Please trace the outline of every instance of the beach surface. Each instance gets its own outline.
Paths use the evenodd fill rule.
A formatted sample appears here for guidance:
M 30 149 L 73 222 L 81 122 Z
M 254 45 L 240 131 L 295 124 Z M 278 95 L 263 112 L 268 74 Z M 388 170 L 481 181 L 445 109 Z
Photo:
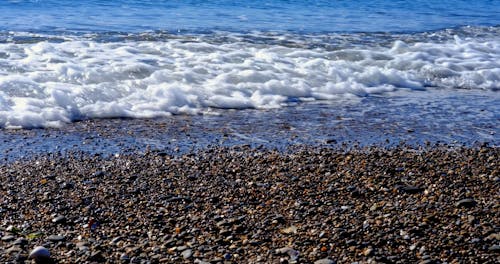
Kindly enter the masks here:
M 418 263 L 497 263 L 500 251 L 499 147 L 455 147 L 442 145 L 421 147 L 394 146 L 390 148 L 370 147 L 350 149 L 300 146 L 286 151 L 259 149 L 248 146 L 212 147 L 177 155 L 152 150 L 136 153 L 107 156 L 85 153 L 47 154 L 7 163 L 0 167 L 1 186 L 0 215 L 2 223 L 0 247 L 2 262 L 24 262 L 34 246 L 43 246 L 50 252 L 51 260 L 58 263 L 294 263 Z
M 500 263 L 499 197 L 500 95 L 500 6 L 489 0 L 441 2 L 431 1 L 227 1 L 61 0 L 25 1 L 0 1 L 0 248 L 0 263 L 463 263 Z

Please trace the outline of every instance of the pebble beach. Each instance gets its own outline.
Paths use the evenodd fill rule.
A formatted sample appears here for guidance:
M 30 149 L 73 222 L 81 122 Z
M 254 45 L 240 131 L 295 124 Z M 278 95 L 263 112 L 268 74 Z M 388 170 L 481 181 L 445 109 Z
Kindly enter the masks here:
M 490 0 L 462 1 L 340 1 L 214 0 L 192 1 L 97 0 L 87 1 L 53 0 L 0 0 L 0 263 L 63 264 L 111 263 L 282 264 L 300 263 L 323 264 L 407 263 L 430 264 L 500 263 L 500 4 Z
M 248 146 L 212 147 L 179 155 L 155 151 L 108 156 L 81 153 L 47 154 L 5 163 L 0 168 L 0 222 L 0 263 L 318 263 L 498 263 L 500 256 L 500 199 L 499 187 L 500 183 L 499 148 L 486 146 L 468 147 L 436 145 L 418 147 L 398 146 L 389 148 L 369 147 L 344 149 L 300 146 L 282 152 Z

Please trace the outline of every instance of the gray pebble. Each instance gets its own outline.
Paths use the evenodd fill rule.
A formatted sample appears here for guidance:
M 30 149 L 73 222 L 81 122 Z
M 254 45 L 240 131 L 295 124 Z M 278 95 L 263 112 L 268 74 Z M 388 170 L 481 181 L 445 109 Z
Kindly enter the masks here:
M 56 235 L 50 235 L 47 239 L 50 241 L 54 242 L 58 242 L 66 240 L 65 239 L 65 237 L 64 236 Z
M 324 258 L 326 259 L 321 259 L 314 262 L 314 264 L 335 264 L 335 261 L 331 260 L 332 259 Z
M 191 258 L 193 253 L 191 249 L 188 249 L 184 250 L 181 254 L 184 259 L 189 259 Z
M 496 252 L 500 252 L 500 245 L 492 245 L 494 246 L 490 246 L 488 249 L 489 251 Z
M 17 239 L 11 244 L 16 245 L 26 245 L 28 242 L 28 240 L 24 238 L 19 238 Z
M 5 236 L 4 236 L 0 239 L 3 241 L 7 241 L 5 242 L 11 241 L 15 239 L 15 236 L 11 235 L 7 235 Z

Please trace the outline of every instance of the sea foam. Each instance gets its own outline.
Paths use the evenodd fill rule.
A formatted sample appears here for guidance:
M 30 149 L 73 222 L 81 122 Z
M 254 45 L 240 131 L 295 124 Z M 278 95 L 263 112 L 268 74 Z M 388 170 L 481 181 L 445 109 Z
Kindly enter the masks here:
M 346 37 L 346 44 L 341 44 L 340 37 L 329 45 L 316 45 L 329 36 L 314 36 L 309 39 L 283 35 L 267 35 L 258 33 L 212 38 L 202 35 L 176 35 L 159 38 L 154 34 L 103 41 L 102 36 L 55 36 L 19 37 L 20 33 L 10 33 L 0 44 L 0 127 L 10 128 L 55 127 L 78 120 L 98 118 L 146 118 L 166 116 L 174 114 L 194 114 L 205 113 L 215 109 L 278 108 L 293 102 L 367 96 L 374 94 L 382 95 L 400 91 L 428 91 L 434 89 L 468 89 L 497 91 L 500 87 L 500 38 L 496 35 L 479 38 L 458 36 L 436 41 L 425 38 L 394 38 L 384 45 L 367 38 L 370 43 L 352 41 L 354 34 Z

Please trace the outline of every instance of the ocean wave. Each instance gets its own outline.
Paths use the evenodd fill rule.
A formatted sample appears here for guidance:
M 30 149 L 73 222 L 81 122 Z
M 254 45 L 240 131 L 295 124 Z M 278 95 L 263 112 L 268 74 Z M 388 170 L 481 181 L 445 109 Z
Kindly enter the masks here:
M 329 100 L 346 97 L 357 98 L 374 94 L 385 94 L 401 90 L 466 89 L 499 91 L 500 84 L 500 27 L 465 27 L 449 30 L 409 34 L 365 33 L 304 35 L 274 32 L 216 32 L 189 34 L 170 34 L 166 32 L 122 33 L 51 34 L 8 32 L 0 33 L 0 127 L 16 128 L 61 126 L 65 123 L 84 119 L 121 117 L 144 118 L 183 114 L 204 113 L 213 109 L 277 108 L 296 101 Z

